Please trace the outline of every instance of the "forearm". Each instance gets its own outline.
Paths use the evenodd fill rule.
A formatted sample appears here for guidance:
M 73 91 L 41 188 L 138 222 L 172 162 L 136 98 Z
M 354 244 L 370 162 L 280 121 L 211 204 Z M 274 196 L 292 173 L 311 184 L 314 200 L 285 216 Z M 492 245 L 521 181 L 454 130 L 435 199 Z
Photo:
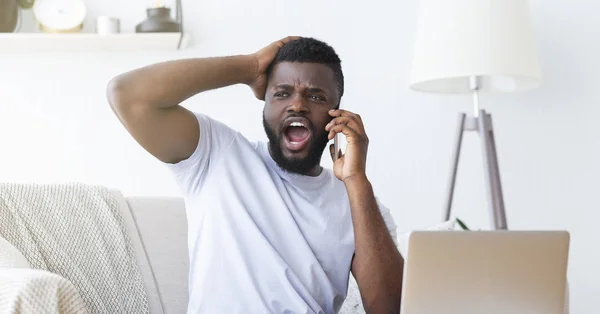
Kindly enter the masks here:
M 391 237 L 380 212 L 370 183 L 366 177 L 352 177 L 345 181 L 351 207 L 355 242 L 355 254 L 353 264 L 353 272 L 359 286 L 365 309 L 368 313 L 398 313 L 400 308 L 400 301 L 402 285 L 403 260 L 396 247 Z
M 179 104 L 185 100 L 201 92 L 241 83 L 250 84 L 256 69 L 256 63 L 251 56 L 242 55 L 238 56 L 186 59 L 158 63 L 127 72 L 114 78 L 109 85 L 109 96 L 111 103 L 120 105 L 137 104 L 153 106 L 160 108 L 168 108 Z

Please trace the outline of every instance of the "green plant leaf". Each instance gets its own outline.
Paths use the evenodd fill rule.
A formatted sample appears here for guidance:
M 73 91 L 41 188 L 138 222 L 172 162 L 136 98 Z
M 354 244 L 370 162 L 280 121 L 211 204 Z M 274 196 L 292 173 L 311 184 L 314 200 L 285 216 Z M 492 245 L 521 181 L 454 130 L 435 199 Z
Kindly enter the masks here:
M 468 231 L 470 230 L 466 225 L 465 223 L 460 220 L 461 219 L 456 218 L 457 223 L 459 224 L 462 229 Z

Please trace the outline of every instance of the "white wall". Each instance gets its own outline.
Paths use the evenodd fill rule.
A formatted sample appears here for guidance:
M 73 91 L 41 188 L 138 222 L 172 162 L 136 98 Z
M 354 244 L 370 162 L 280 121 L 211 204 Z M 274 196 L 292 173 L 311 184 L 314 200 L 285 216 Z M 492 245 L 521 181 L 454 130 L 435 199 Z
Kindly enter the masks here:
M 335 47 L 343 60 L 347 92 L 342 105 L 363 115 L 371 139 L 368 170 L 379 197 L 390 206 L 401 231 L 433 224 L 440 219 L 446 185 L 457 112 L 470 109 L 468 96 L 446 97 L 418 94 L 409 90 L 407 85 L 417 1 L 350 1 L 207 0 L 185 2 L 186 27 L 194 37 L 193 47 L 187 51 L 162 53 L 104 53 L 0 54 L 0 181 L 53 182 L 80 181 L 120 188 L 126 195 L 180 195 L 166 169 L 136 144 L 110 111 L 105 98 L 105 85 L 110 78 L 126 70 L 163 60 L 253 52 L 272 41 L 287 35 L 315 36 L 328 42 Z M 482 100 L 485 108 L 493 112 L 509 226 L 513 229 L 568 229 L 572 236 L 569 276 L 572 289 L 572 313 L 594 313 L 595 297 L 600 294 L 600 256 L 596 243 L 600 234 L 592 223 L 600 219 L 598 191 L 600 174 L 599 109 L 600 91 L 596 86 L 600 61 L 600 44 L 594 35 L 600 24 L 597 14 L 600 5 L 586 0 L 532 0 L 533 16 L 545 80 L 542 88 L 528 93 L 490 96 Z M 235 86 L 197 96 L 185 103 L 188 108 L 206 112 L 240 130 L 251 139 L 264 139 L 261 121 L 262 105 L 245 86 Z M 455 202 L 456 213 L 474 228 L 488 228 L 478 137 L 471 135 L 465 138 Z M 113 1 L 87 1 L 90 12 L 86 31 L 91 31 L 93 18 L 101 14 L 117 15 L 122 19 L 123 31 L 130 31 L 145 16 L 141 3 Z M 23 30 L 34 30 L 33 24 L 25 24 Z

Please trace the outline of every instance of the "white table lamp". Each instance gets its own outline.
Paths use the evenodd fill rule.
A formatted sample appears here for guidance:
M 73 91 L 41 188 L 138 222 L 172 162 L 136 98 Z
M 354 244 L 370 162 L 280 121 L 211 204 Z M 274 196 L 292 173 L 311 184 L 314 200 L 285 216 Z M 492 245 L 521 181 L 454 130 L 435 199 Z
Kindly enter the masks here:
M 473 117 L 467 117 L 463 112 L 459 116 L 459 120 L 448 193 L 443 220 L 448 220 L 450 216 L 462 137 L 465 131 L 478 131 L 483 149 L 486 182 L 492 227 L 496 229 L 507 229 L 506 218 L 498 165 L 491 115 L 480 109 L 478 97 L 479 92 L 515 92 L 537 88 L 541 82 L 541 74 L 529 12 L 528 0 L 421 0 L 410 81 L 410 87 L 417 91 L 435 93 L 473 93 Z

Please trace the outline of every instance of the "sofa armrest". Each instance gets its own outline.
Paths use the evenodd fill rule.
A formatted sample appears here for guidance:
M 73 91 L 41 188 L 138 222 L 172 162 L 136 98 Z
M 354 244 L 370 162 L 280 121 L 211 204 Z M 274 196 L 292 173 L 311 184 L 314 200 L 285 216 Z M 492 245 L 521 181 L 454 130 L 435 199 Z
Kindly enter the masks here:
M 0 268 L 0 313 L 17 314 L 49 313 L 56 314 L 83 314 L 87 313 L 83 300 L 76 289 L 70 281 L 56 274 L 42 270 L 23 268 Z

